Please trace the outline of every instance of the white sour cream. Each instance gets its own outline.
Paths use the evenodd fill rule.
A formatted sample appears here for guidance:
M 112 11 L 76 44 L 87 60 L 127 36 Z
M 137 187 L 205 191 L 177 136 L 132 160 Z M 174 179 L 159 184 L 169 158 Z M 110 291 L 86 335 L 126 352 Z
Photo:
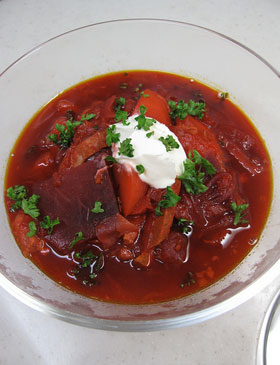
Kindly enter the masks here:
M 145 170 L 143 174 L 139 174 L 140 179 L 151 186 L 157 188 L 165 188 L 172 185 L 175 181 L 176 177 L 182 174 L 184 170 L 183 163 L 187 158 L 184 150 L 178 139 L 174 133 L 170 131 L 168 127 L 157 121 L 152 125 L 148 131 L 141 129 L 137 129 L 137 122 L 135 119 L 136 115 L 127 118 L 127 126 L 120 123 L 116 123 L 115 133 L 120 133 L 120 141 L 112 146 L 113 156 L 118 162 L 125 165 L 128 169 L 132 168 L 137 171 L 136 166 L 139 165 L 143 165 Z M 131 138 L 131 143 L 134 149 L 133 157 L 129 157 L 119 154 L 120 143 L 127 138 Z M 179 145 L 179 148 L 174 148 L 170 151 L 167 152 L 165 145 L 159 140 L 160 136 L 165 138 L 170 135 L 173 137 Z M 145 135 L 150 132 L 154 132 L 149 138 Z

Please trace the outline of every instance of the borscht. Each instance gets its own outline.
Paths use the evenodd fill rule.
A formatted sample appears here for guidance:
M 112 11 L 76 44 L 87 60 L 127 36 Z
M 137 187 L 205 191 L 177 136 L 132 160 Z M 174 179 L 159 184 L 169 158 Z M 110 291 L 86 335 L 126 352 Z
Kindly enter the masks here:
M 146 304 L 162 302 L 189 295 L 211 285 L 231 272 L 244 258 L 257 243 L 266 222 L 272 197 L 272 172 L 270 159 L 263 140 L 251 122 L 240 109 L 233 104 L 226 90 L 218 91 L 187 77 L 156 71 L 123 71 L 96 77 L 76 85 L 59 94 L 35 114 L 20 135 L 11 153 L 7 167 L 5 185 L 5 201 L 10 227 L 22 254 L 53 280 L 76 293 L 103 301 L 130 304 Z

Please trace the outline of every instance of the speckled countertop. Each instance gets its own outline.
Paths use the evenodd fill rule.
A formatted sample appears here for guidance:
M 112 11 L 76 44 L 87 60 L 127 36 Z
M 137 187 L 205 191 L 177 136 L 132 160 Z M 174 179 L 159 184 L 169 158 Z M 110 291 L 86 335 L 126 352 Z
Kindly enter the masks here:
M 280 275 L 277 280 L 243 305 L 219 317 L 200 324 L 184 328 L 150 333 L 120 333 L 94 330 L 74 326 L 46 316 L 23 305 L 0 288 L 1 307 L 0 316 L 1 329 L 0 334 L 1 349 L 0 356 L 0 364 L 61 364 L 153 364 L 209 364 L 222 365 L 226 364 L 255 365 L 258 340 L 263 317 L 274 294 L 280 286 Z M 204 26 L 225 34 L 244 44 L 262 56 L 277 69 L 280 70 L 280 0 L 235 0 L 199 0 L 145 0 L 139 1 L 115 0 L 46 0 L 0 0 L 0 72 L 20 56 L 38 44 L 54 36 L 74 28 L 93 23 L 112 19 L 145 17 L 179 20 Z

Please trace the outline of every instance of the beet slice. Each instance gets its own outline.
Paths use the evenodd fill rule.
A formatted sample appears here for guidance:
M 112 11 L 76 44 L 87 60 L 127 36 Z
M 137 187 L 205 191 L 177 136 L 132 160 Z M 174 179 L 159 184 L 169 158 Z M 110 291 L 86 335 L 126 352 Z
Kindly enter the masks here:
M 119 212 L 118 206 L 110 174 L 104 160 L 105 154 L 101 153 L 94 156 L 79 166 L 65 171 L 61 177 L 59 186 L 54 186 L 53 178 L 34 184 L 33 189 L 33 193 L 40 195 L 38 206 L 41 212 L 40 219 L 47 215 L 52 219 L 59 217 L 61 223 L 54 227 L 52 234 L 48 234 L 44 237 L 53 248 L 60 253 L 65 253 L 69 252 L 69 247 L 74 238 L 76 233 L 83 232 L 83 237 L 87 240 L 95 237 L 95 228 L 97 224 L 106 218 Z M 94 213 L 90 211 L 94 207 L 95 201 L 100 201 L 105 212 L 99 213 Z M 98 171 L 98 179 L 95 178 Z M 83 241 L 78 241 L 77 245 Z

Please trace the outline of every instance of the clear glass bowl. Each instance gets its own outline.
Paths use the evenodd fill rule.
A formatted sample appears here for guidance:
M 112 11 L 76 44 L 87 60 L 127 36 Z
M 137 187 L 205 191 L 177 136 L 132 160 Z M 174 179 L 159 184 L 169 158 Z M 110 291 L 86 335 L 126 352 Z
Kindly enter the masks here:
M 0 284 L 12 294 L 24 303 L 44 313 L 83 326 L 110 330 L 131 331 L 154 330 L 189 325 L 211 318 L 237 306 L 259 291 L 265 285 L 269 284 L 280 271 L 279 213 L 280 209 L 279 182 L 280 160 L 280 125 L 279 121 L 280 109 L 280 85 L 279 74 L 263 59 L 242 45 L 218 33 L 194 25 L 172 21 L 139 19 L 114 21 L 91 25 L 60 35 L 41 45 L 22 57 L 2 73 L 0 79 L 0 101 L 1 123 L 0 150 L 1 182 L 0 223 Z M 99 302 L 73 293 L 53 282 L 28 260 L 23 257 L 10 231 L 3 200 L 3 185 L 6 165 L 10 151 L 19 133 L 34 113 L 58 93 L 74 84 L 97 75 L 114 71 L 140 69 L 167 71 L 193 77 L 212 87 L 229 92 L 231 100 L 247 114 L 263 136 L 272 159 L 274 175 L 274 195 L 269 219 L 258 244 L 236 269 L 214 285 L 189 297 L 155 305 L 122 305 Z

